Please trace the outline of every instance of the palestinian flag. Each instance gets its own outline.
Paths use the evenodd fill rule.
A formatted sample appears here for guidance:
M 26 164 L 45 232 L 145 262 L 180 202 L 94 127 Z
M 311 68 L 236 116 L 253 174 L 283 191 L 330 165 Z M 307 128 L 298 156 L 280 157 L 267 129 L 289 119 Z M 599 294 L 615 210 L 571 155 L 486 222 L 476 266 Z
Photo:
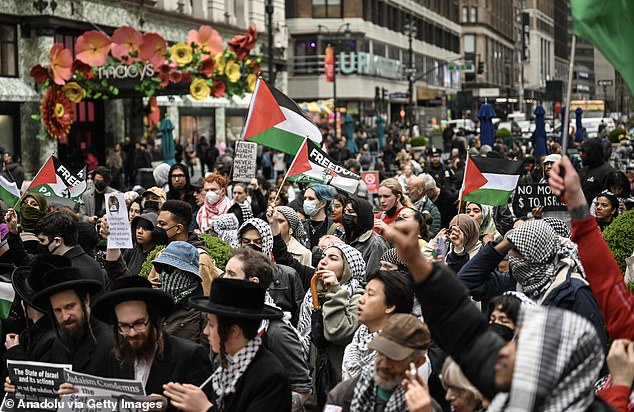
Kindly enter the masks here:
M 467 157 L 467 164 L 465 170 L 465 176 L 461 190 L 461 194 L 460 198 L 465 201 L 475 202 L 481 204 L 494 206 L 507 204 L 513 192 L 517 185 L 521 169 L 521 162 L 509 160 L 480 157 Z
M 306 137 L 320 144 L 323 138 L 319 129 L 293 100 L 276 89 L 267 85 L 260 77 L 257 82 L 249 108 L 247 118 L 242 137 L 245 140 L 263 145 L 294 156 L 298 151 L 305 137 Z
M 315 182 L 329 185 L 352 194 L 356 192 L 361 177 L 351 172 L 340 165 L 337 164 L 310 139 L 305 138 L 287 173 L 288 179 L 297 182 Z
M 44 196 L 57 198 L 77 203 L 81 203 L 81 196 L 85 191 L 87 186 L 85 178 L 74 174 L 71 170 L 52 155 L 42 167 L 31 183 L 26 192 L 38 193 Z M 82 169 L 81 175 L 85 176 L 85 171 Z
M 3 176 L 0 176 L 0 200 L 4 201 L 9 207 L 13 207 L 20 198 L 20 193 L 16 183 L 10 181 Z
M 6 319 L 10 312 L 11 306 L 15 296 L 15 291 L 12 284 L 7 282 L 0 282 L 0 319 Z

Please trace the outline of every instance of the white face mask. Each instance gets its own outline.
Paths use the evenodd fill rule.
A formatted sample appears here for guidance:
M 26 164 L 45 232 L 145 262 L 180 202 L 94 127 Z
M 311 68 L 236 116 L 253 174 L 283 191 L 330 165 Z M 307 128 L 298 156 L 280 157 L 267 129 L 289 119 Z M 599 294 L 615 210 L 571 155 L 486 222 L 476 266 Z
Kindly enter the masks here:
M 208 191 L 205 196 L 206 202 L 211 205 L 213 205 L 217 203 L 221 198 L 221 196 L 217 193 L 212 191 Z

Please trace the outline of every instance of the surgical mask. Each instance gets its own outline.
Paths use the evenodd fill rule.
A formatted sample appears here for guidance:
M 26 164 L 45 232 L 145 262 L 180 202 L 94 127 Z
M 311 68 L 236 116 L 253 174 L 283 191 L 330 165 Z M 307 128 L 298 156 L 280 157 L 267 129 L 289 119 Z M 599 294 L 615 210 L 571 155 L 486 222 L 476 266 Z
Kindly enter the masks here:
M 317 202 L 311 201 L 304 201 L 303 204 L 303 210 L 306 215 L 310 217 L 314 216 L 319 212 L 320 208 L 321 207 L 317 206 Z
M 206 202 L 211 205 L 213 205 L 217 203 L 220 200 L 221 196 L 217 193 L 213 191 L 208 191 L 205 196 Z

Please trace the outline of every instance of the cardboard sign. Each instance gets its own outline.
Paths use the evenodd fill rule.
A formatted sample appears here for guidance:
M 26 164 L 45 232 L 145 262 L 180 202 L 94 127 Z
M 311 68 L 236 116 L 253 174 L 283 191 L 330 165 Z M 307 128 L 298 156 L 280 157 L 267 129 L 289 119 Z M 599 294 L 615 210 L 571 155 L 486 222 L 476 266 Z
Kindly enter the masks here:
M 368 193 L 378 193 L 379 183 L 379 171 L 364 171 L 366 172 L 361 172 L 361 176 L 368 189 Z
M 241 141 L 237 141 L 236 144 L 233 168 L 233 180 L 240 182 L 249 182 L 256 176 L 257 162 L 257 145 L 256 143 Z
M 4 412 L 15 411 L 56 411 L 59 406 L 59 399 L 55 392 L 64 381 L 64 371 L 73 369 L 71 365 L 23 361 L 19 361 L 7 360 L 7 365 L 8 375 L 11 380 L 12 384 L 16 386 L 16 393 L 6 393 L 0 411 Z
M 107 244 L 107 249 L 128 249 L 133 248 L 131 230 L 127 209 L 123 193 L 115 192 L 115 193 L 105 193 L 106 212 L 110 234 L 108 235 Z
M 550 187 L 547 183 L 537 183 L 535 184 L 518 184 L 516 188 L 512 203 L 514 213 L 518 216 L 526 216 L 534 208 L 544 206 L 544 211 L 560 211 L 567 210 L 566 206 L 556 195 L 552 194 Z

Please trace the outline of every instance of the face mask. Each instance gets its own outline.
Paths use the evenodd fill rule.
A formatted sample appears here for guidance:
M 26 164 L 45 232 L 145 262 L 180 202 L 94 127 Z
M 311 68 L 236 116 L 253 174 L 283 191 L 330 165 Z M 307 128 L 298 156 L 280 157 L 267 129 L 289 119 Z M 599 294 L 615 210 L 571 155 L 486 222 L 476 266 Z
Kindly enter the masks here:
M 167 233 L 164 228 L 156 227 L 152 230 L 152 240 L 155 244 L 156 245 L 167 245 L 169 241 L 167 234 Z
M 155 201 L 151 201 L 147 200 L 144 203 L 144 208 L 148 210 L 152 210 L 157 211 L 159 210 L 159 203 Z
M 357 219 L 355 216 L 347 215 L 344 214 L 342 218 L 342 224 L 345 230 L 346 234 L 352 234 L 357 226 Z
M 95 188 L 100 192 L 105 190 L 106 189 L 106 185 L 105 182 L 100 182 L 102 181 L 95 183 Z
M 56 246 L 52 251 L 48 248 L 52 243 L 55 240 L 53 239 L 50 241 L 45 245 L 38 245 L 36 249 L 36 253 L 42 255 L 51 255 L 57 250 L 59 246 Z
M 206 202 L 211 205 L 213 205 L 217 203 L 220 200 L 221 196 L 217 193 L 212 191 L 208 191 L 205 196 Z
M 318 207 L 316 202 L 310 201 L 304 201 L 303 206 L 303 210 L 306 215 L 310 217 L 312 217 L 316 215 L 320 209 L 320 207 Z
M 260 247 L 252 243 L 246 246 L 247 247 L 258 252 L 263 253 L 263 251 L 262 247 Z

